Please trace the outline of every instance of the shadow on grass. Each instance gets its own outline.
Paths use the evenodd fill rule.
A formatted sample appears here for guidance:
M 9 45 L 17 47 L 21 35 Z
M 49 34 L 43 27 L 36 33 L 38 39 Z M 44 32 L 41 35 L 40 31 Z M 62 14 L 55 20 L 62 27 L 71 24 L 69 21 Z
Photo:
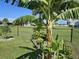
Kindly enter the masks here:
M 13 38 L 13 36 L 6 36 L 3 38 L 10 39 L 8 38 Z
M 16 58 L 17 59 L 27 59 L 25 58 L 32 59 L 39 59 L 40 56 L 38 56 L 42 53 L 41 52 L 39 49 L 35 49 L 27 47 L 19 46 L 19 48 L 28 49 L 26 50 L 31 50 L 31 52 L 26 53 Z

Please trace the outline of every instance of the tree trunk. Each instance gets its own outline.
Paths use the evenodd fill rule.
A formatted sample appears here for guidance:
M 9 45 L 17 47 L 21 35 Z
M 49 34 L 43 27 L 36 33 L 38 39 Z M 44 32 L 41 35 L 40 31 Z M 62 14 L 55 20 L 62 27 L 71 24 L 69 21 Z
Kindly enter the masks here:
M 50 20 L 48 20 L 47 27 L 47 47 L 51 47 L 52 37 L 52 21 Z
M 19 25 L 17 25 L 17 36 L 19 36 Z
M 52 57 L 51 53 L 48 53 L 48 59 L 52 59 Z
M 49 14 L 49 19 L 47 21 L 47 47 L 50 48 L 51 47 L 52 39 L 52 22 Z M 48 58 L 46 59 L 52 59 L 51 53 L 48 53 Z

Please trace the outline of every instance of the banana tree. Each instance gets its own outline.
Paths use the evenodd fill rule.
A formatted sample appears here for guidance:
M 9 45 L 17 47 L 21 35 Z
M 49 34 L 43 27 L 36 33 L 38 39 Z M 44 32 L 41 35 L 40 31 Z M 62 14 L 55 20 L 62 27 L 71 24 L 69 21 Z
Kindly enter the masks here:
M 47 33 L 47 47 L 51 47 L 52 37 L 52 21 L 57 19 L 60 18 L 66 18 L 64 19 L 73 18 L 78 18 L 79 14 L 79 7 L 78 9 L 79 5 L 78 0 L 77 2 L 74 0 L 11 0 L 12 2 L 11 1 L 12 6 L 14 4 L 15 6 L 15 2 L 16 2 L 18 6 L 25 8 L 28 8 L 34 11 L 39 14 L 43 14 L 41 15 L 45 18 L 44 19 L 48 20 L 47 21 L 46 27 L 47 31 L 46 30 Z M 50 54 L 48 55 L 48 59 L 51 59 Z M 7 0 L 6 0 L 7 4 L 10 0 Z M 63 9 L 62 7 L 63 4 Z M 62 12 L 63 11 L 65 12 Z
M 78 6 L 79 4 L 75 2 L 72 1 L 62 1 L 62 0 L 59 1 L 55 1 L 54 0 L 52 1 L 52 0 L 49 1 L 43 0 L 43 1 L 32 1 L 28 3 L 30 5 L 27 7 L 30 9 L 32 8 L 32 10 L 36 10 L 36 12 L 40 13 L 40 14 L 43 13 L 43 17 L 47 20 L 47 26 L 46 27 L 47 27 L 47 39 L 48 39 L 48 47 L 50 47 L 51 46 L 51 40 L 52 40 L 52 20 L 55 20 L 57 16 L 61 13 L 61 10 L 65 10 L 66 8 L 63 7 L 63 9 L 61 7 L 63 4 L 66 4 L 63 6 L 68 5 L 67 8 L 69 9 L 69 8 L 72 8 Z M 72 4 L 68 5 L 71 2 L 71 3 L 73 3 L 73 7 L 71 7 Z M 67 4 L 67 2 L 70 2 Z M 35 6 L 35 8 L 32 7 Z M 35 3 L 35 5 L 33 5 Z M 32 4 L 33 3 L 33 4 Z M 37 6 L 36 6 L 37 5 Z M 76 6 L 75 6 L 76 5 Z
M 26 16 L 22 16 L 18 18 L 13 21 L 14 25 L 17 25 L 17 36 L 19 36 L 19 29 L 20 31 L 19 27 L 21 24 L 21 26 L 27 23 L 28 21 L 31 22 L 34 20 L 35 20 L 36 17 L 32 15 L 24 15 Z
M 44 18 L 47 20 L 47 27 L 46 25 L 47 29 L 46 27 L 47 31 L 47 38 L 48 42 L 47 40 L 48 44 L 47 43 L 48 47 L 51 47 L 52 33 L 52 20 L 55 20 L 60 13 L 61 15 L 61 10 L 63 10 L 71 8 L 78 7 L 79 5 L 79 3 L 74 0 L 11 0 L 11 4 L 13 5 L 14 3 L 14 6 L 16 2 L 17 4 L 17 5 L 24 8 L 28 8 L 34 11 L 34 10 L 38 13 L 43 13 Z M 4 0 L 8 3 L 9 3 L 10 0 Z M 63 9 L 62 7 L 63 4 Z
M 66 1 L 65 0 L 64 1 L 63 0 L 58 0 L 57 2 L 56 0 L 38 0 L 36 1 L 36 0 L 33 0 L 33 1 L 32 0 L 28 2 L 28 6 L 24 6 L 34 11 L 36 11 L 36 13 L 38 13 L 41 14 L 43 18 L 44 17 L 44 19 L 46 19 L 47 21 L 46 29 L 48 30 L 46 32 L 47 32 L 47 45 L 48 47 L 51 47 L 51 41 L 53 38 L 52 38 L 52 26 L 53 25 L 52 22 L 54 20 L 58 17 L 58 15 L 60 15 L 62 13 L 63 13 L 62 10 L 64 10 L 64 12 L 66 12 L 65 10 L 71 9 L 70 8 L 78 7 L 79 6 L 79 3 L 76 2 L 76 1 L 73 0 L 68 1 L 66 0 Z M 65 16 L 64 18 L 68 19 L 67 18 L 70 18 L 70 16 L 68 17 L 68 14 L 66 13 L 67 15 L 65 16 L 65 14 L 63 16 Z M 64 7 L 62 8 L 62 6 Z M 72 16 L 74 18 L 74 16 Z M 62 18 L 62 15 L 61 18 Z M 63 5 L 64 5 L 64 6 Z
M 18 19 L 13 21 L 13 24 L 16 25 L 17 30 L 17 34 L 16 32 L 17 36 L 19 36 L 19 27 L 20 23 L 19 18 Z

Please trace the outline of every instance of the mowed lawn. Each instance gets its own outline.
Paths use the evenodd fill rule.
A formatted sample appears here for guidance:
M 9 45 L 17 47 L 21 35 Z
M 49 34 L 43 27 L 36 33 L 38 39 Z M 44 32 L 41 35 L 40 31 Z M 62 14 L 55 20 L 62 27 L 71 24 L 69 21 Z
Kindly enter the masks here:
M 20 48 L 20 46 L 25 47 L 32 47 L 33 44 L 31 42 L 31 38 L 33 30 L 34 29 L 30 28 L 20 27 L 20 28 L 19 32 L 20 30 L 20 35 L 18 36 L 16 36 L 17 34 L 16 30 L 17 32 L 17 28 L 15 27 L 10 28 L 12 29 L 12 33 L 9 35 L 13 35 L 14 39 L 9 41 L 0 41 L 0 59 L 15 59 L 21 55 L 26 53 L 29 52 L 29 51 L 23 48 Z
M 53 37 L 55 40 L 58 34 L 58 39 L 63 39 L 69 41 L 70 41 L 71 37 L 70 38 L 71 34 L 71 28 L 70 27 L 62 26 L 55 26 L 53 30 L 52 28 L 53 32 L 51 33 L 53 33 Z
M 30 52 L 31 51 L 24 48 L 19 47 L 21 46 L 24 47 L 28 47 L 33 48 L 33 43 L 32 45 L 31 39 L 33 31 L 33 28 L 27 27 L 29 28 L 25 27 L 20 27 L 20 31 L 19 29 L 20 33 L 19 34 L 21 35 L 17 36 L 17 28 L 15 27 L 10 28 L 12 29 L 12 33 L 8 34 L 11 35 L 13 35 L 14 39 L 9 41 L 1 41 L 0 44 L 0 59 L 15 59 L 20 56 L 26 53 Z M 54 27 L 53 32 L 53 39 L 57 39 L 56 38 L 58 34 L 58 39 L 65 39 L 66 41 L 70 41 L 71 37 L 70 39 L 71 33 L 71 31 L 69 27 L 65 27 L 61 26 L 62 27 Z M 77 45 L 78 43 L 77 47 L 79 44 L 78 45 L 79 40 L 78 39 L 79 37 L 78 36 L 78 32 L 76 35 L 78 38 L 76 40 L 74 36 L 74 39 L 75 43 L 77 40 Z
M 68 43 L 65 45 L 72 45 L 72 54 L 74 59 L 79 59 L 79 28 L 74 28 L 73 31 L 72 38 L 72 42 L 70 42 L 71 38 L 71 28 L 69 27 L 65 27 L 59 26 L 61 27 L 55 27 L 55 29 L 53 29 L 53 35 L 55 40 L 56 36 L 57 35 L 58 35 L 58 39 L 64 39 L 65 41 L 66 42 Z

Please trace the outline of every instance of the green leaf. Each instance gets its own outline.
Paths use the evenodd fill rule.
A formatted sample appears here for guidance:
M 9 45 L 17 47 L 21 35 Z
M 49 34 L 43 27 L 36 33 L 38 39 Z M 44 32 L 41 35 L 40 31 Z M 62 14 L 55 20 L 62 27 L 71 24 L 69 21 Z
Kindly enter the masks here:
M 79 17 L 79 7 L 74 7 L 76 8 L 69 9 L 63 12 L 56 17 L 59 18 L 64 18 L 65 19 L 74 18 L 78 19 Z

